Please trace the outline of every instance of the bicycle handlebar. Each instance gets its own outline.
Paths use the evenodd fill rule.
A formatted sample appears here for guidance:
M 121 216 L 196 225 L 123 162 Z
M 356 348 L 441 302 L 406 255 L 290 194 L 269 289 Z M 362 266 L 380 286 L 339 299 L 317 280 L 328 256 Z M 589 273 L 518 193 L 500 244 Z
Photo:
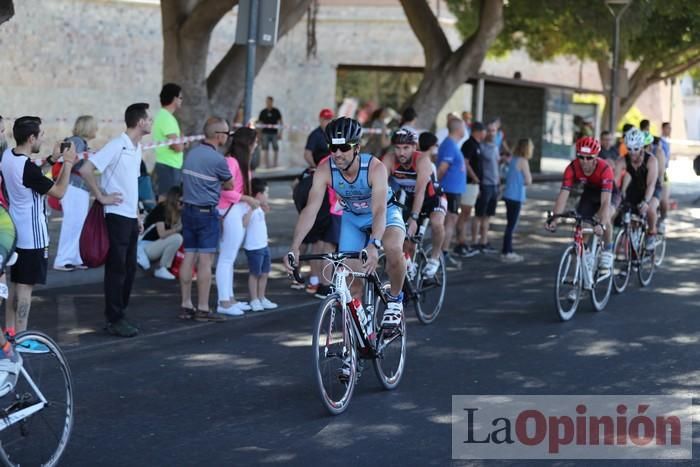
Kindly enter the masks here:
M 298 260 L 292 252 L 288 252 L 287 256 L 288 262 L 292 269 L 292 275 L 295 281 L 299 283 L 305 283 L 299 272 L 299 261 L 325 260 L 335 262 L 341 262 L 347 259 L 360 259 L 363 264 L 367 262 L 368 258 L 368 252 L 364 249 L 358 252 L 346 252 L 300 255 Z
M 572 210 L 559 214 L 554 214 L 551 212 L 547 212 L 547 223 L 551 222 L 555 219 L 561 218 L 568 219 L 574 219 L 578 222 L 586 222 L 591 224 L 595 226 L 598 225 L 604 225 L 596 219 L 592 217 L 587 216 L 583 216 L 576 212 Z

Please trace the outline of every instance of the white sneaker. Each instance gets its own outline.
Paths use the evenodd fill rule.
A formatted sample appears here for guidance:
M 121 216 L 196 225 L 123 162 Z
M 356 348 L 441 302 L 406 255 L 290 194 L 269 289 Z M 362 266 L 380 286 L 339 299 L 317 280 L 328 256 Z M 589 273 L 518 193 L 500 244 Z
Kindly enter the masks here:
M 423 276 L 426 278 L 433 278 L 435 275 L 439 266 L 439 260 L 433 259 L 435 258 L 431 258 L 427 260 L 427 261 L 425 266 L 423 270 Z
M 578 294 L 576 289 L 572 289 L 567 295 L 567 299 L 571 302 L 575 302 L 577 298 Z
M 599 257 L 598 268 L 604 270 L 608 270 L 612 268 L 614 258 L 612 251 L 602 251 Z
M 501 258 L 502 262 L 511 263 L 515 263 L 522 262 L 524 258 L 520 255 L 516 253 L 512 252 L 504 255 L 502 253 Z
M 157 278 L 167 280 L 174 280 L 177 278 L 166 268 L 161 266 L 154 272 L 154 276 Z
M 251 311 L 252 308 L 251 307 L 248 303 L 249 302 L 239 301 L 234 304 L 243 311 Z
M 13 353 L 11 357 L 8 357 L 4 352 L 0 351 L 0 397 L 3 397 L 15 387 L 22 364 L 22 359 L 19 353 L 13 349 Z
M 382 328 L 395 328 L 400 326 L 401 322 L 402 314 L 403 310 L 403 306 L 401 302 L 388 302 L 387 308 L 384 312 L 381 325 Z
M 654 251 L 656 247 L 657 243 L 657 239 L 656 235 L 648 235 L 646 239 L 646 249 L 649 251 Z
M 666 225 L 664 221 L 662 221 L 658 223 L 658 228 L 657 226 L 658 233 L 662 235 L 665 234 L 666 229 Z
M 259 299 L 255 299 L 250 302 L 250 306 L 252 310 L 252 311 L 259 312 L 257 311 L 262 311 L 265 309 L 263 305 Z
M 237 305 L 238 304 L 234 304 L 227 308 L 220 305 L 217 306 L 217 313 L 232 316 L 239 316 L 244 315 L 244 311 L 240 309 Z
M 137 264 L 144 270 L 148 270 L 150 267 L 150 261 L 143 247 L 139 245 L 138 247 L 137 245 Z
M 260 302 L 264 309 L 269 310 L 278 308 L 278 304 L 275 303 L 270 301 L 270 300 L 265 297 L 263 297 L 260 301 Z

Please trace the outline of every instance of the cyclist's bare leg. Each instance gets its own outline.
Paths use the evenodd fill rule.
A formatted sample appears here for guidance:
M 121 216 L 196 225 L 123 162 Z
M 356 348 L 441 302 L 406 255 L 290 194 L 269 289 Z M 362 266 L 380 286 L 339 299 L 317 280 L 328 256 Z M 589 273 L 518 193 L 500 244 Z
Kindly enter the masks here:
M 406 269 L 405 261 L 402 248 L 405 235 L 404 230 L 394 226 L 387 226 L 384 234 L 382 240 L 386 261 L 386 268 L 391 287 L 391 294 L 397 296 L 402 292 L 403 285 Z
M 657 215 L 657 210 L 659 207 L 659 200 L 653 197 L 649 203 L 647 214 L 647 223 L 648 229 L 647 231 L 650 236 L 656 233 Z
M 444 224 L 445 220 L 445 215 L 441 212 L 435 211 L 430 214 L 430 224 L 432 235 L 432 245 L 431 258 L 438 259 L 441 253 L 441 246 L 443 243 L 445 235 L 445 228 Z M 466 225 L 464 225 L 464 240 L 466 244 Z

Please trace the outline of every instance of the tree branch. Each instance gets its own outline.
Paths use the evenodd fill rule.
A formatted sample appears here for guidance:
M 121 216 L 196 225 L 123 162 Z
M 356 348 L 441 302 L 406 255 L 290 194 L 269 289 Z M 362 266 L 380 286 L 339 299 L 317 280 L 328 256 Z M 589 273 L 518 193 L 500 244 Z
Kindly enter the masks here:
M 14 6 L 12 0 L 0 0 L 0 24 L 4 23 L 14 16 Z
M 683 62 L 676 65 L 675 67 L 662 69 L 660 74 L 660 78 L 663 79 L 679 75 L 692 68 L 696 66 L 700 61 L 700 53 L 694 56 L 686 58 Z
M 487 52 L 491 45 L 496 39 L 503 29 L 504 24 L 503 15 L 503 0 L 481 0 L 479 24 L 477 29 L 458 49 L 455 54 L 458 58 L 458 68 L 470 67 L 470 63 L 475 61 L 481 64 L 485 58 Z M 474 51 L 474 44 L 481 44 L 484 46 L 477 49 L 475 56 L 471 56 L 467 51 Z
M 433 68 L 450 55 L 452 51 L 450 46 L 437 18 L 436 18 L 426 0 L 401 0 L 402 7 L 410 25 L 414 33 L 421 44 L 424 51 L 426 68 Z
M 213 29 L 225 14 L 238 4 L 238 0 L 200 0 L 195 6 L 184 22 L 181 29 L 182 35 L 186 37 L 199 35 L 210 34 Z

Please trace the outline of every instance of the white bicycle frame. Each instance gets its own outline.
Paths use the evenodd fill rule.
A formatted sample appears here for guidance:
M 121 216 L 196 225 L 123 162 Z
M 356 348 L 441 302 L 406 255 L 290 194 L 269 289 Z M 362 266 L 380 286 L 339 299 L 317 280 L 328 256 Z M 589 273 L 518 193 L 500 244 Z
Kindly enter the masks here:
M 21 374 L 27 381 L 37 396 L 39 397 L 40 401 L 35 403 L 30 406 L 20 410 L 0 419 L 0 431 L 1 431 L 18 422 L 27 418 L 43 409 L 47 404 L 47 400 L 36 385 L 24 368 L 25 367 L 21 367 Z

